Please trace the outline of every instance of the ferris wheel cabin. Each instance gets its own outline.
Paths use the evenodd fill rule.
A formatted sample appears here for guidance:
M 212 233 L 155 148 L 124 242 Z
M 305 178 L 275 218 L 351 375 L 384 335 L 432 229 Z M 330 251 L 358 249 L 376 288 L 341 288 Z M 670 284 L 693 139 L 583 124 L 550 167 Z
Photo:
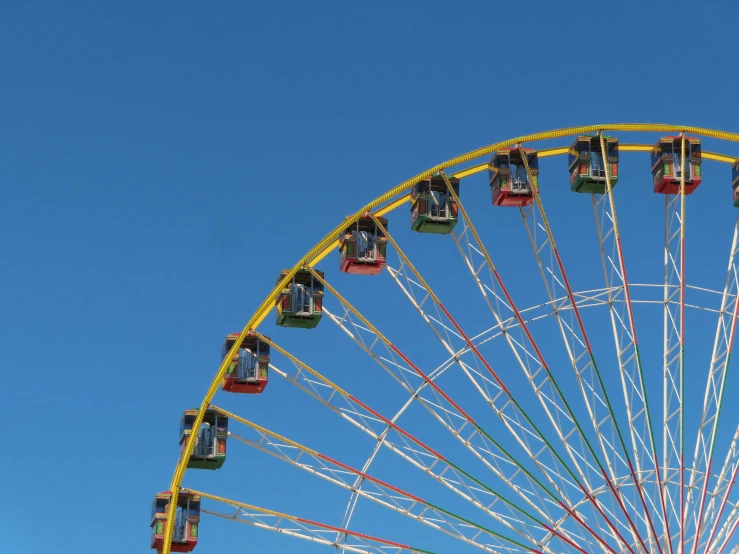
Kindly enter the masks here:
M 386 264 L 386 254 L 387 238 L 374 220 L 369 214 L 365 214 L 355 223 L 346 228 L 343 235 L 340 239 L 340 271 L 351 274 L 375 275 L 380 273 Z M 385 229 L 387 229 L 387 219 L 382 217 L 377 218 Z
M 187 466 L 187 468 L 215 470 L 222 466 L 226 458 L 226 443 L 228 435 L 228 418 L 214 410 L 209 408 L 205 413 L 200 428 L 197 433 L 196 442 Z M 185 449 L 198 413 L 197 409 L 185 410 L 180 422 L 180 451 L 182 456 Z
M 439 173 L 420 181 L 411 190 L 411 229 L 421 233 L 448 234 L 454 229 L 458 221 L 458 206 L 447 186 L 445 179 Z M 447 178 L 458 198 L 460 179 L 456 177 Z
M 178 496 L 171 550 L 173 552 L 191 552 L 197 544 L 198 538 L 198 530 L 200 518 L 200 496 L 190 493 L 180 492 Z M 151 548 L 158 551 L 163 549 L 166 528 L 167 514 L 172 496 L 171 492 L 161 492 L 156 495 L 152 505 L 151 527 L 152 529 Z
M 682 137 L 669 136 L 663 138 L 654 146 L 651 156 L 651 167 L 655 193 L 671 195 L 680 194 L 683 161 L 682 156 Z M 685 181 L 685 195 L 691 194 L 700 184 L 702 180 L 701 173 L 701 164 L 702 160 L 700 140 L 694 137 L 685 137 L 686 147 L 686 156 L 684 162 L 686 166 Z
M 523 148 L 530 169 L 533 183 L 529 183 L 529 178 L 520 151 L 516 146 L 496 151 L 491 160 L 488 167 L 493 206 L 527 206 L 533 202 L 533 187 L 538 187 L 538 178 L 539 172 L 537 151 L 532 148 Z
M 256 394 L 262 393 L 268 383 L 268 379 L 270 355 L 270 345 L 251 333 L 248 333 L 236 353 L 231 360 L 222 381 L 221 387 L 224 391 L 237 393 Z M 238 339 L 241 333 L 231 333 L 226 338 L 222 347 L 222 360 L 226 358 L 234 344 Z
M 300 269 L 289 284 L 281 291 L 276 300 L 277 312 L 277 325 L 284 327 L 307 328 L 315 328 L 320 321 L 322 314 L 322 302 L 324 291 L 323 284 L 317 280 L 309 270 Z M 281 271 L 277 281 L 278 283 L 292 270 L 286 269 Z M 315 272 L 323 278 L 324 273 L 320 271 Z
M 732 165 L 731 175 L 733 196 L 733 203 L 734 207 L 739 207 L 739 160 L 736 160 Z
M 618 183 L 618 166 L 619 160 L 618 139 L 611 136 L 604 136 L 606 151 L 604 159 L 599 135 L 584 135 L 578 137 L 571 146 L 568 158 L 571 188 L 573 192 L 593 194 L 605 194 L 607 185 L 606 180 L 606 162 L 608 165 L 611 188 Z

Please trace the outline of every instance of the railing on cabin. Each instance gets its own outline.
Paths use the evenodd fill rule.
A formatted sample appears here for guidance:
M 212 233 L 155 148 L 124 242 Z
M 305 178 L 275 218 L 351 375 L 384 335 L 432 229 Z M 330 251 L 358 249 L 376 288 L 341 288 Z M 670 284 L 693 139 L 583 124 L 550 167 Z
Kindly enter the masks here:
M 432 191 L 431 193 L 430 218 L 436 220 L 447 220 L 449 217 L 449 193 L 447 192 Z
M 172 540 L 174 542 L 183 543 L 187 542 L 187 519 L 185 509 L 184 511 L 182 507 L 178 507 L 177 510 Z
M 202 425 L 198 432 L 197 441 L 193 453 L 194 456 L 198 458 L 211 458 L 215 456 L 215 443 L 216 429 L 208 424 L 207 423 Z
M 365 231 L 361 231 L 356 234 L 357 254 L 357 260 L 364 262 L 373 262 L 377 260 L 377 249 L 376 238 L 372 233 Z
M 293 289 L 292 302 L 292 313 L 299 316 L 312 316 L 313 300 L 310 289 L 304 285 L 300 284 L 296 284 Z
M 241 382 L 257 382 L 258 380 L 257 374 L 258 364 L 258 360 L 256 356 L 248 351 L 245 350 L 241 353 L 237 370 L 237 380 Z
M 525 166 L 521 165 L 512 164 L 510 171 L 510 187 L 512 192 L 526 192 L 529 188 L 528 177 Z
M 590 152 L 591 162 L 591 177 L 596 178 L 605 178 L 605 164 L 603 154 L 602 152 Z

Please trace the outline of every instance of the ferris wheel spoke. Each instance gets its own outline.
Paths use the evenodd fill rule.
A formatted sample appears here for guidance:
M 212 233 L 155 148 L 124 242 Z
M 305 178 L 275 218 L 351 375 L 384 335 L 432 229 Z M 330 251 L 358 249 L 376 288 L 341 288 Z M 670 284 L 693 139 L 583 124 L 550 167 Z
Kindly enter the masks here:
M 367 340 L 355 340 L 377 363 L 392 375 L 408 390 L 413 391 L 397 373 L 401 373 L 405 377 L 410 371 L 414 372 L 430 385 L 436 395 L 437 403 L 426 400 L 427 404 L 436 408 L 433 412 L 444 426 L 482 461 L 490 468 L 490 462 L 498 463 L 497 458 L 501 455 L 519 469 L 515 474 L 529 480 L 529 486 L 538 487 L 558 505 L 567 512 L 609 551 L 614 552 L 606 541 L 587 524 L 580 514 L 573 512 L 566 487 L 585 493 L 597 510 L 594 514 L 599 514 L 608 522 L 616 540 L 628 545 L 616 527 L 589 492 L 575 480 L 571 482 L 564 480 L 562 471 L 546 465 L 539 460 L 540 456 L 549 449 L 545 446 L 537 452 L 528 448 L 514 427 L 515 420 L 501 419 L 553 487 L 556 493 L 548 488 L 516 459 L 416 366 L 333 288 L 319 276 L 316 275 L 326 289 L 334 295 L 345 307 L 352 314 L 362 321 L 361 328 L 372 331 L 389 349 L 400 357 L 412 370 L 404 366 L 393 356 L 389 359 L 382 359 L 366 347 Z M 354 338 L 353 333 L 342 325 L 351 319 L 347 313 L 340 317 L 333 316 L 324 308 L 324 312 L 350 336 Z M 557 484 L 554 478 L 559 478 L 566 486 L 563 490 Z M 507 486 L 518 487 L 512 479 L 506 479 Z M 460 434 L 468 426 L 473 430 L 467 435 Z M 470 377 L 469 367 L 462 363 L 462 367 Z M 452 409 L 441 408 L 443 404 L 451 405 Z M 374 339 L 369 342 L 373 347 L 378 341 Z M 478 388 L 479 392 L 484 392 L 483 388 Z M 357 329 L 361 326 L 352 323 Z M 482 444 L 476 446 L 476 441 Z
M 739 503 L 729 503 L 728 505 L 732 507 L 732 509 L 727 519 L 717 537 L 716 540 L 717 547 L 710 550 L 711 553 L 721 554 L 725 549 L 739 526 Z
M 287 535 L 332 547 L 337 546 L 336 542 L 328 538 L 339 532 L 352 538 L 357 544 L 340 545 L 349 552 L 387 554 L 391 552 L 399 554 L 406 553 L 436 554 L 429 550 L 406 545 L 393 541 L 322 523 L 253 505 L 244 503 L 199 491 L 183 488 L 183 492 L 191 493 L 229 506 L 237 509 L 236 514 L 226 514 L 208 510 L 202 510 L 203 512 L 248 524 L 264 529 L 278 532 Z
M 704 554 L 710 552 L 715 539 L 716 543 L 720 543 L 724 531 L 731 527 L 732 516 L 736 515 L 732 511 L 727 519 L 727 523 L 722 528 L 722 532 L 717 534 L 722 517 L 729 503 L 729 498 L 733 487 L 739 474 L 739 427 L 738 425 L 732 440 L 720 473 L 717 478 L 703 521 L 704 525 L 711 521 L 713 522 L 710 533 L 705 543 Z
M 680 553 L 684 553 L 685 533 L 684 448 L 683 404 L 684 348 L 685 344 L 684 327 L 685 287 L 685 171 L 681 171 L 680 194 L 665 195 L 665 236 L 664 309 L 664 347 L 663 360 L 664 364 L 663 385 L 664 402 L 663 413 L 663 483 L 666 501 L 671 509 L 668 513 L 675 520 Z M 683 132 L 681 143 L 681 167 L 685 168 L 685 137 Z
M 603 228 L 608 220 L 614 222 L 611 207 L 615 208 L 615 204 L 611 204 L 607 195 L 593 196 L 594 213 L 605 280 L 609 293 L 608 301 L 629 429 L 631 437 L 636 475 L 645 475 L 644 463 L 653 463 L 656 475 L 655 484 L 658 494 L 662 499 L 658 461 L 655 454 L 657 450 L 651 423 L 651 417 L 641 370 L 641 361 L 639 353 L 630 288 L 626 276 L 619 240 L 612 226 L 605 232 Z M 661 522 L 665 526 L 664 502 L 658 507 L 651 496 L 646 496 Z M 643 492 L 645 479 L 638 479 Z M 621 282 L 621 286 L 613 285 L 614 278 Z M 607 246 L 610 241 L 611 249 Z M 640 435 L 639 429 L 644 430 Z M 614 258 L 621 258 L 620 262 Z
M 646 505 L 644 491 L 644 483 L 636 478 L 635 473 L 642 476 L 645 463 L 653 464 L 656 476 L 655 485 L 659 499 L 659 510 L 651 496 L 647 496 L 654 511 L 662 522 L 664 538 L 660 539 L 650 517 L 650 536 L 661 550 L 661 543 L 663 539 L 672 553 L 672 545 L 670 540 L 669 521 L 661 482 L 656 443 L 642 367 L 630 289 L 619 229 L 610 171 L 606 163 L 606 194 L 593 197 L 594 215 L 606 286 L 612 291 L 610 298 L 610 313 L 629 430 L 635 467 L 629 462 L 629 469 L 636 483 L 642 504 L 648 517 L 650 512 Z M 605 151 L 605 137 L 599 132 L 601 151 Z M 622 295 L 624 301 L 618 304 L 614 301 Z M 626 447 L 622 439 L 624 451 Z
M 243 437 L 230 432 L 229 436 L 303 470 L 350 491 L 354 490 L 354 482 L 357 477 L 363 480 L 365 486 L 357 491 L 360 496 L 445 533 L 472 546 L 490 552 L 497 552 L 496 547 L 511 552 L 531 552 L 536 551 L 533 547 L 454 513 L 440 506 L 427 501 L 413 494 L 274 432 L 220 408 L 212 407 L 222 414 L 241 423 L 246 427 L 248 435 Z M 497 521 L 513 532 L 518 532 L 516 528 L 503 517 L 498 516 Z M 493 545 L 486 541 L 494 541 Z
M 726 280 L 721 302 L 721 309 L 718 320 L 711 361 L 709 369 L 702 413 L 690 475 L 685 510 L 689 512 L 694 490 L 701 490 L 699 498 L 697 498 L 698 514 L 695 520 L 695 531 L 688 536 L 694 536 L 692 554 L 696 554 L 703 528 L 703 519 L 713 460 L 716 435 L 722 407 L 724 390 L 736 328 L 737 318 L 739 283 L 737 279 L 739 247 L 739 217 L 735 225 L 729 260 Z
M 466 500 L 496 519 L 505 518 L 506 524 L 524 517 L 549 534 L 543 538 L 536 538 L 531 531 L 531 524 L 522 525 L 524 535 L 533 542 L 546 545 L 554 536 L 581 551 L 581 547 L 571 539 L 561 527 L 561 522 L 552 521 L 550 515 L 541 509 L 541 503 L 532 503 L 529 492 L 522 496 L 544 520 L 537 518 L 431 448 L 399 426 L 396 421 L 413 400 L 414 394 L 393 419 L 388 419 L 354 397 L 268 339 L 261 337 L 276 350 L 291 360 L 297 371 L 292 376 L 270 364 L 273 370 L 349 421 L 376 441 L 372 456 L 383 445 Z M 316 381 L 338 393 L 330 396 L 332 402 L 327 401 L 311 392 Z M 500 501 L 508 508 L 510 516 L 501 516 L 491 510 Z M 399 448 L 387 438 L 391 432 L 405 445 Z M 339 398 L 345 399 L 345 405 L 339 405 L 334 401 Z M 311 385 L 304 385 L 300 381 L 310 381 Z M 301 378 L 306 372 L 312 378 Z M 442 465 L 441 470 L 437 469 L 436 465 Z M 363 471 L 369 469 L 367 463 Z M 352 500 L 356 499 L 357 495 L 352 495 Z
M 201 513 L 261 529 L 275 532 L 285 536 L 304 540 L 329 547 L 335 550 L 340 547 L 342 551 L 363 554 L 384 554 L 388 551 L 384 548 L 365 544 L 353 544 L 345 543 L 340 545 L 329 538 L 334 532 L 321 527 L 315 528 L 302 522 L 294 523 L 279 516 L 258 512 L 248 512 L 238 506 L 234 515 L 209 509 L 201 509 Z M 289 527 L 286 522 L 293 524 Z

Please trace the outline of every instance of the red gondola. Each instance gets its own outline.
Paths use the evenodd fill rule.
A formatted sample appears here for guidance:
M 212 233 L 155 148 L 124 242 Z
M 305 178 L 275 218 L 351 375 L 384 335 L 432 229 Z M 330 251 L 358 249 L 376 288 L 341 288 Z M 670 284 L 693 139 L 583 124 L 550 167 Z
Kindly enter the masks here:
M 531 173 L 533 183 L 529 183 L 529 178 L 520 151 L 516 146 L 496 151 L 489 163 L 488 170 L 493 204 L 497 206 L 527 206 L 533 202 L 533 187 L 538 187 L 538 178 L 539 172 L 537 151 L 531 148 L 523 148 Z
M 200 516 L 200 496 L 192 493 L 180 492 L 178 496 L 171 546 L 171 552 L 190 552 L 197 546 Z M 151 529 L 152 527 L 151 548 L 158 551 L 163 549 L 165 535 L 167 516 L 172 495 L 171 492 L 166 491 L 157 494 L 152 505 Z
M 248 333 L 231 361 L 222 381 L 221 389 L 228 392 L 254 394 L 262 393 L 267 386 L 270 356 L 270 346 L 253 334 Z M 231 333 L 227 337 L 222 347 L 222 360 L 227 356 L 234 343 L 241 333 Z
M 651 158 L 653 180 L 655 193 L 671 195 L 680 194 L 682 171 L 682 137 L 668 136 L 661 139 L 653 148 Z M 700 184 L 702 180 L 701 171 L 701 164 L 702 160 L 700 139 L 693 137 L 685 137 L 686 146 L 685 151 L 685 195 L 691 194 Z
M 340 271 L 353 274 L 375 275 L 380 273 L 386 264 L 386 252 L 387 238 L 369 214 L 365 214 L 355 223 L 347 227 L 343 235 L 340 239 Z M 386 230 L 387 228 L 387 219 L 379 216 L 378 220 Z

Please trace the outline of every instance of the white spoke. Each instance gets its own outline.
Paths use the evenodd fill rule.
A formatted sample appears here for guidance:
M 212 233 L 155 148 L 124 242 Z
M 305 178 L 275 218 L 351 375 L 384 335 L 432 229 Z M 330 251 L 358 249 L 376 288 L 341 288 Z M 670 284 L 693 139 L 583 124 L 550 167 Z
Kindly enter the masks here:
M 682 319 L 680 300 L 682 277 L 680 268 L 681 246 L 681 232 L 680 195 L 665 195 L 664 311 L 663 400 L 663 453 L 662 468 L 664 493 L 668 508 L 668 523 L 672 534 L 670 541 L 679 540 L 682 524 L 680 520 L 681 500 L 680 482 L 682 423 L 681 366 L 681 332 L 680 323 Z
M 708 522 L 712 521 L 711 531 L 704 544 L 698 546 L 705 546 L 704 554 L 715 551 L 714 547 L 729 538 L 728 531 L 735 525 L 735 521 L 739 518 L 739 511 L 731 510 L 729 516 L 719 532 L 719 527 L 722 517 L 730 504 L 729 499 L 733 487 L 739 474 L 739 425 L 735 433 L 721 470 L 716 479 L 716 484 L 714 489 L 704 517 L 704 526 L 707 526 Z
M 627 284 L 624 258 L 620 248 L 619 232 L 614 211 L 615 206 L 612 191 L 601 196 L 591 195 L 605 281 L 609 291 L 610 315 L 627 419 L 636 474 L 641 476 L 646 466 L 657 468 L 657 452 L 638 347 L 631 295 L 633 285 Z M 663 534 L 656 538 L 656 529 L 649 528 L 650 544 L 655 544 L 661 551 L 661 544 L 668 542 L 664 516 L 666 511 L 663 494 L 659 486 L 659 473 L 653 482 L 655 495 L 644 494 L 649 505 L 645 509 L 651 513 L 653 519 L 661 522 Z M 642 491 L 646 493 L 645 483 L 641 482 Z

